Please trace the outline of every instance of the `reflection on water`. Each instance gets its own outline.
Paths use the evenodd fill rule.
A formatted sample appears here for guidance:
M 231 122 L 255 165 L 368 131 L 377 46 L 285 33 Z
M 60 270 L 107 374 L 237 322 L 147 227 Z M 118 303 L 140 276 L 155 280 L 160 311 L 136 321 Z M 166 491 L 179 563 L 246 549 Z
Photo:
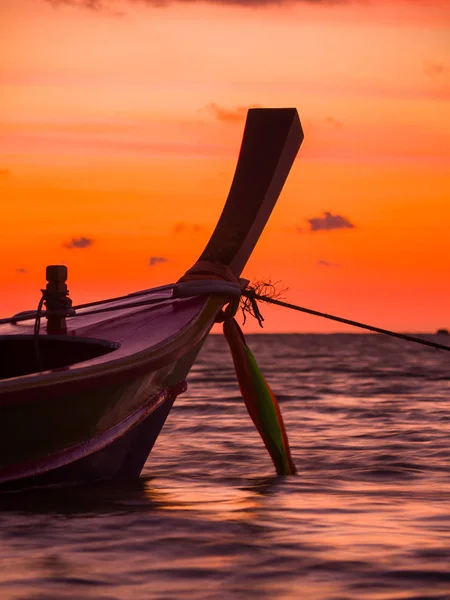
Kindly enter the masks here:
M 125 485 L 102 485 L 45 490 L 0 496 L 0 598 L 42 600 L 85 598 L 106 599 L 248 598 L 315 599 L 450 599 L 450 419 L 448 358 L 442 354 L 374 336 L 296 336 L 253 336 L 249 342 L 280 401 L 299 475 L 286 478 L 274 477 L 272 466 L 240 400 L 230 361 L 222 338 L 212 336 L 192 373 L 189 391 L 178 400 L 140 481 Z

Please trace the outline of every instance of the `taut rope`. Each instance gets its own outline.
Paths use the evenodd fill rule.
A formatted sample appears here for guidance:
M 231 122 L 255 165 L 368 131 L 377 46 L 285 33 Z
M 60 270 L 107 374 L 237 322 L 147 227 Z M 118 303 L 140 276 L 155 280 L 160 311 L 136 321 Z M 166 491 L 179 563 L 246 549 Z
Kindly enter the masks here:
M 424 345 L 440 350 L 450 351 L 450 347 L 445 345 L 423 339 L 418 337 L 400 333 L 340 317 L 285 302 L 268 296 L 257 294 L 251 289 L 246 289 L 241 294 L 250 300 L 252 308 L 252 316 L 256 317 L 261 327 L 263 319 L 257 306 L 256 301 L 262 301 L 305 313 L 335 321 L 370 331 Z
M 70 300 L 62 299 L 61 304 L 57 309 L 43 311 L 43 297 L 37 310 L 25 311 L 8 318 L 0 319 L 0 324 L 15 324 L 19 322 L 35 319 L 35 335 L 39 334 L 40 319 L 50 313 L 64 314 L 70 317 L 82 316 L 157 304 L 168 301 L 171 297 L 141 299 L 152 291 L 172 291 L 172 298 L 183 298 L 199 296 L 218 295 L 229 297 L 230 302 L 226 309 L 219 314 L 218 321 L 233 316 L 236 310 L 240 298 L 245 324 L 246 312 L 255 317 L 262 328 L 264 319 L 258 307 L 257 301 L 261 301 L 366 330 L 426 346 L 439 350 L 450 351 L 449 346 L 415 336 L 399 333 L 386 329 L 329 314 L 286 302 L 269 295 L 259 293 L 252 287 L 247 287 L 248 280 L 235 278 L 226 267 L 214 265 L 214 269 L 208 270 L 209 265 L 205 262 L 196 265 L 191 269 L 176 283 L 108 299 L 86 303 L 75 306 L 70 306 Z M 100 306 L 121 300 L 127 300 L 126 304 Z M 79 314 L 75 311 L 88 308 L 92 309 Z

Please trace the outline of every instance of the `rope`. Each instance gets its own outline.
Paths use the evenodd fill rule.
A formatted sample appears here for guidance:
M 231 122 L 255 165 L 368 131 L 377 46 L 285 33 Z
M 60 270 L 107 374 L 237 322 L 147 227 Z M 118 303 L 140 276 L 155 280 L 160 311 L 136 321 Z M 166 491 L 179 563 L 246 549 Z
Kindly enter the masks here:
M 351 320 L 324 313 L 289 303 L 265 296 L 254 293 L 252 289 L 241 292 L 244 296 L 254 301 L 258 300 L 273 304 L 294 310 L 317 316 L 363 329 L 393 337 L 428 346 L 440 350 L 450 351 L 450 347 L 448 346 L 413 336 L 399 333 Z M 252 307 L 254 306 L 252 301 Z
M 132 293 L 122 296 L 72 306 L 70 314 L 64 313 L 67 316 L 73 317 L 84 316 L 119 310 L 156 304 L 179 298 L 185 298 L 203 296 L 219 295 L 240 298 L 241 294 L 241 285 L 229 282 L 209 280 L 210 281 L 186 281 L 186 283 L 171 284 L 155 288 Z M 12 324 L 37 318 L 38 314 L 37 310 L 29 310 L 17 313 L 11 317 L 0 319 L 0 325 L 7 324 Z M 139 300 L 135 301 L 132 299 L 154 292 L 172 290 L 172 296 L 168 296 L 164 298 L 149 298 L 145 300 Z M 107 306 L 97 309 L 85 311 L 82 313 L 75 312 L 79 310 L 128 299 L 131 301 L 127 303 L 115 306 Z M 41 318 L 46 316 L 50 312 L 41 310 L 39 314 Z M 246 284 L 248 280 L 243 280 Z
M 43 365 L 39 345 L 39 336 L 40 326 L 41 320 L 42 308 L 45 298 L 44 293 L 39 302 L 38 307 L 36 313 L 36 317 L 34 327 L 34 345 L 35 353 L 37 368 L 39 371 L 43 371 Z
M 51 314 L 60 314 L 71 317 L 84 316 L 153 305 L 175 299 L 203 296 L 219 295 L 231 298 L 228 306 L 218 314 L 218 323 L 234 316 L 238 308 L 240 299 L 245 324 L 247 312 L 256 319 L 262 328 L 264 319 L 258 307 L 257 300 L 331 320 L 366 330 L 445 351 L 450 351 L 450 346 L 366 324 L 288 303 L 268 296 L 256 293 L 254 289 L 249 288 L 245 289 L 248 284 L 248 280 L 236 278 L 227 267 L 202 261 L 189 270 L 177 283 L 137 292 L 104 300 L 81 304 L 71 307 L 68 298 L 60 304 L 60 308 L 51 311 L 42 309 L 43 302 L 48 299 L 43 296 L 48 292 L 44 290 L 37 311 L 24 311 L 16 314 L 11 318 L 0 319 L 0 324 L 15 324 L 22 321 L 35 319 L 34 335 L 39 336 L 41 318 Z M 162 298 L 149 298 L 141 301 L 139 297 L 153 292 L 171 291 L 173 295 Z M 115 306 L 105 306 L 79 313 L 75 311 L 128 299 L 127 303 Z
M 224 284 L 228 287 L 233 286 L 234 293 L 231 298 L 226 307 L 220 311 L 216 318 L 216 322 L 224 322 L 234 317 L 239 307 L 241 295 L 243 291 L 250 282 L 245 279 L 240 279 L 236 277 L 229 267 L 220 263 L 215 263 L 206 261 L 199 261 L 179 279 L 178 284 L 182 283 L 193 284 L 197 286 L 203 284 L 204 289 L 210 289 L 211 282 L 214 281 L 214 286 L 215 290 L 219 289 L 220 283 Z M 219 292 L 215 291 L 216 295 Z
M 75 316 L 76 314 L 74 308 L 72 308 L 72 301 L 68 296 L 69 292 L 54 292 L 43 289 L 41 291 L 42 295 L 35 313 L 34 314 L 35 321 L 34 330 L 34 335 L 38 337 L 40 329 L 41 318 L 48 315 L 63 316 Z M 28 319 L 32 318 L 33 312 L 31 311 L 26 311 L 23 315 L 23 317 L 16 320 Z M 7 321 L 15 323 L 15 316 L 10 319 L 2 319 L 0 322 Z M 47 310 L 43 311 L 42 309 L 44 302 Z
M 76 313 L 72 307 L 72 301 L 69 297 L 69 291 L 67 290 L 63 292 L 44 289 L 41 289 L 42 295 L 46 308 L 46 315 L 65 316 L 72 316 Z
M 41 372 L 43 369 L 43 363 L 40 351 L 39 342 L 39 337 L 41 321 L 43 314 L 42 308 L 45 302 L 46 310 L 43 315 L 51 315 L 64 317 L 69 316 L 73 316 L 76 314 L 74 309 L 72 307 L 72 300 L 68 297 L 69 291 L 59 292 L 52 291 L 45 289 L 41 289 L 42 295 L 37 308 L 36 312 L 34 328 L 34 344 L 37 367 Z

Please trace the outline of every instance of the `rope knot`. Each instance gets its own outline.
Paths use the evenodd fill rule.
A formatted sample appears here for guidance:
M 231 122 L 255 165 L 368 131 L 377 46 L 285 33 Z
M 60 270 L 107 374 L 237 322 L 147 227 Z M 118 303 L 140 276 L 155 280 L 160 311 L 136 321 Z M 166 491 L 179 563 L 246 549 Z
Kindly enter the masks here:
M 202 280 L 221 280 L 238 284 L 243 292 L 250 281 L 236 277 L 229 267 L 223 264 L 206 261 L 199 261 L 192 267 L 179 279 L 177 283 L 181 283 Z M 240 297 L 236 297 L 230 299 L 225 308 L 220 311 L 216 317 L 216 322 L 223 322 L 233 318 L 235 316 L 240 304 Z
M 57 291 L 42 289 L 41 291 L 47 315 L 64 316 L 72 316 L 76 313 L 72 308 L 72 301 L 69 296 L 69 291 Z
M 240 304 L 240 298 L 232 298 L 226 306 L 225 309 L 221 309 L 215 320 L 217 323 L 221 323 L 233 318 L 235 316 Z

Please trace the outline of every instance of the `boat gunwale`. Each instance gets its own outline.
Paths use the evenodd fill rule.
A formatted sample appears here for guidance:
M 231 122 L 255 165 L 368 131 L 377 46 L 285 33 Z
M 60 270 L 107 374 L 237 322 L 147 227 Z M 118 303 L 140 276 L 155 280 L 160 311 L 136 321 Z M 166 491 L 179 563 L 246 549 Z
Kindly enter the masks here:
M 160 368 L 171 362 L 178 360 L 207 336 L 214 322 L 216 315 L 227 301 L 226 297 L 211 296 L 204 298 L 204 303 L 182 329 L 149 348 L 115 358 L 98 362 L 99 359 L 112 357 L 115 351 L 102 356 L 59 369 L 45 371 L 7 379 L 0 381 L 0 407 L 9 405 L 11 403 L 32 401 L 41 399 L 43 391 L 53 396 L 62 394 L 65 387 L 70 386 L 70 392 L 75 393 L 86 388 L 101 387 L 106 378 L 110 384 Z M 86 364 L 96 360 L 96 364 Z

